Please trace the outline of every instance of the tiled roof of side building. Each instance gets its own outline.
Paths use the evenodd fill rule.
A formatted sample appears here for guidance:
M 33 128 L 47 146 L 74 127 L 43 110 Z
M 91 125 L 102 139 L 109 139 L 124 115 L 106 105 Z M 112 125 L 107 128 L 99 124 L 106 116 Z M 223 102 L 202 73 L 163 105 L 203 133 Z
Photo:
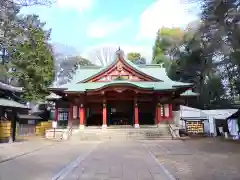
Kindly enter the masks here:
M 11 107 L 20 108 L 27 109 L 28 107 L 13 100 L 0 98 L 0 106 L 7 107 Z
M 183 96 L 187 96 L 185 97 L 190 96 L 199 96 L 199 93 L 193 92 L 192 90 L 188 90 L 186 91 L 180 95 Z
M 2 82 L 0 82 L 0 89 L 6 90 L 14 92 L 22 92 L 23 90 L 23 88 L 21 87 L 17 87 L 7 84 L 6 84 Z

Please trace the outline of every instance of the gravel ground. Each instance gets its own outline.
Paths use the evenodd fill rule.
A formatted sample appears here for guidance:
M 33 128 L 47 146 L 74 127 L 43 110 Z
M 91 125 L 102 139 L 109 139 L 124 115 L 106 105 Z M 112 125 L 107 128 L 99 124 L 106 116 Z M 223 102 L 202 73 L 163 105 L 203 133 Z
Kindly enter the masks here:
M 147 145 L 156 156 L 161 163 L 174 175 L 177 180 L 240 180 L 240 142 L 226 141 L 221 140 L 217 139 L 203 138 L 205 139 L 198 139 L 183 141 L 160 141 L 156 143 L 147 143 Z

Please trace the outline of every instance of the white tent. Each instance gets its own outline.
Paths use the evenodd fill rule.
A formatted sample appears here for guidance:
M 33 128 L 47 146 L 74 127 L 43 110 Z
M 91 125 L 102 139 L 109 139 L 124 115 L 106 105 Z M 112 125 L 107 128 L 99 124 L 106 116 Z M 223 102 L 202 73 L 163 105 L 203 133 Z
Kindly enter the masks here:
M 180 119 L 180 123 L 182 127 L 185 127 L 185 122 L 181 120 L 181 119 L 196 120 L 204 120 L 204 129 L 205 133 L 214 134 L 215 136 L 217 135 L 216 130 L 215 121 L 219 119 L 224 120 L 222 119 L 226 119 L 230 116 L 238 111 L 237 109 L 227 109 L 209 110 L 203 110 L 189 107 L 185 106 L 180 106 Z
M 184 118 L 182 119 L 186 118 L 185 119 L 187 118 L 192 119 L 190 118 L 195 119 L 207 119 L 208 115 L 203 112 L 202 110 L 195 108 L 184 106 L 180 105 L 180 117 Z
M 185 121 L 183 120 L 189 120 L 193 121 L 196 120 L 203 120 L 204 126 L 204 131 L 205 133 L 209 133 L 210 130 L 209 129 L 208 115 L 203 112 L 202 110 L 195 108 L 193 108 L 185 106 L 180 105 L 180 123 L 182 127 L 185 127 Z
M 214 134 L 215 137 L 217 134 L 215 124 L 217 123 L 214 121 L 219 120 L 224 120 L 231 116 L 233 114 L 237 112 L 239 110 L 235 109 L 220 109 L 216 110 L 202 110 L 204 113 L 208 115 L 209 124 L 210 132 L 210 133 Z
M 230 116 L 238 111 L 238 109 L 219 109 L 217 110 L 202 110 L 202 112 L 203 112 L 209 116 L 214 116 L 215 119 L 226 119 Z

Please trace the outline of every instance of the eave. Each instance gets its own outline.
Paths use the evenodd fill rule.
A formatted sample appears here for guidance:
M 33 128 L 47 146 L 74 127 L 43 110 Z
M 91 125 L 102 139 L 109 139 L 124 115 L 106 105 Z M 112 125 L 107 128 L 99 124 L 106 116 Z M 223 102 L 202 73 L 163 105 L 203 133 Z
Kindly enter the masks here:
M 56 91 L 61 91 L 59 92 L 67 90 L 69 88 L 57 88 L 51 87 L 49 88 L 48 89 L 48 90 L 58 92 Z

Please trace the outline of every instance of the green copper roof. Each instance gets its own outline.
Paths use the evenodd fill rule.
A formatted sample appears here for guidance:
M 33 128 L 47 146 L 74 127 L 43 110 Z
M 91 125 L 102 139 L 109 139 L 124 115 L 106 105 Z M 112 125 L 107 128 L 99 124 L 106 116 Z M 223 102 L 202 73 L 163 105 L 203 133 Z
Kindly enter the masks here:
M 50 89 L 65 89 L 66 92 L 83 92 L 85 91 L 98 89 L 113 85 L 119 85 L 134 86 L 139 88 L 157 90 L 165 90 L 176 89 L 182 87 L 191 87 L 192 83 L 185 83 L 173 81 L 168 77 L 165 68 L 161 67 L 161 65 L 153 65 L 155 64 L 147 65 L 136 65 L 131 62 L 132 61 L 126 60 L 124 61 L 130 66 L 137 72 L 142 73 L 155 79 L 157 81 L 147 82 L 138 82 L 126 80 L 119 80 L 117 81 L 115 80 L 107 82 L 99 82 L 83 83 L 82 81 L 89 79 L 94 76 L 101 73 L 116 62 L 117 58 L 116 59 L 116 60 L 110 63 L 105 67 L 94 66 L 88 67 L 80 67 L 73 76 L 72 80 L 69 83 L 59 86 L 50 87 Z
M 196 93 L 191 90 L 189 90 L 185 91 L 185 92 L 180 95 L 182 96 L 199 96 L 199 93 Z
M 77 89 L 81 90 L 85 91 L 84 90 L 83 86 L 86 87 L 85 89 L 95 89 L 91 87 L 93 87 L 100 88 L 105 85 L 115 84 L 118 83 L 122 84 L 126 83 L 130 85 L 131 84 L 139 87 L 146 88 L 151 87 L 154 89 L 172 89 L 172 86 L 177 86 L 175 87 L 182 86 L 191 86 L 191 84 L 189 83 L 185 83 L 173 81 L 168 77 L 166 73 L 165 68 L 163 68 L 159 65 L 145 65 L 137 66 L 130 62 L 130 61 L 126 61 L 136 69 L 137 68 L 138 70 L 155 78 L 164 81 L 162 82 L 143 82 L 123 81 L 115 81 L 105 82 L 85 83 L 79 83 L 79 82 L 84 80 L 89 77 L 94 75 L 100 72 L 106 68 L 96 67 L 80 67 L 76 72 L 72 79 L 69 83 L 56 87 L 51 87 L 54 88 L 65 88 L 69 90 L 67 91 L 77 91 Z

